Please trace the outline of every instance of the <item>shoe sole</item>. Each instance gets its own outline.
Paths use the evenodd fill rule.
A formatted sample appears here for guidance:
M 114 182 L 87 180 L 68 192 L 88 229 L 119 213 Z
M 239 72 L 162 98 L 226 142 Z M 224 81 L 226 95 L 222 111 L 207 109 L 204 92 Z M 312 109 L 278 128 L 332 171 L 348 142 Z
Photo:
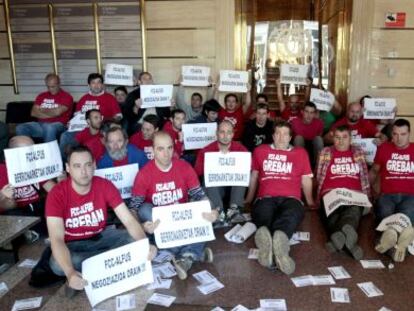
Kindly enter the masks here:
M 203 258 L 203 262 L 208 263 L 212 263 L 214 260 L 214 255 L 211 249 L 210 248 L 206 248 L 204 251 Z
M 408 227 L 403 230 L 398 239 L 395 252 L 393 257 L 394 261 L 398 262 L 402 262 L 405 260 L 406 252 L 407 248 L 414 238 L 414 230 L 412 227 Z
M 386 252 L 395 246 L 396 246 L 398 238 L 398 235 L 396 231 L 392 229 L 388 229 L 382 233 L 379 243 L 375 246 L 375 250 L 380 253 L 382 254 Z
M 257 247 L 259 250 L 258 257 L 258 261 L 262 266 L 267 267 L 267 268 L 272 266 L 272 238 L 269 231 L 266 227 L 262 227 L 257 230 L 257 231 L 255 235 L 255 243 Z
M 333 245 L 336 249 L 337 250 L 342 250 L 345 245 L 346 238 L 343 232 L 339 231 L 337 231 L 332 234 L 331 233 L 330 239 Z
M 358 240 L 358 235 L 354 228 L 351 226 L 347 224 L 342 227 L 342 231 L 345 235 L 345 245 L 349 251 L 355 247 Z
M 188 276 L 186 271 L 177 263 L 175 259 L 173 259 L 173 264 L 177 274 L 177 276 L 180 280 L 184 280 L 187 279 Z
M 361 247 L 357 245 L 356 245 L 351 249 L 349 250 L 351 254 L 354 259 L 359 261 L 359 260 L 363 259 L 363 251 Z
M 290 247 L 289 240 L 285 233 L 279 231 L 275 231 L 273 238 L 273 252 L 275 256 L 275 260 L 276 264 L 280 271 L 288 275 L 293 273 L 295 270 L 295 263 L 289 255 Z

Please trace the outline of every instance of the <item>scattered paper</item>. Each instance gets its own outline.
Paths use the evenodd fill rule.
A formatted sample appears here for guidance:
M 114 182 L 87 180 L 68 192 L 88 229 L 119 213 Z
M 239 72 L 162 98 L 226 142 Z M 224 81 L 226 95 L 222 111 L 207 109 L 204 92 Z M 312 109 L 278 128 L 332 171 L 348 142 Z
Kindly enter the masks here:
M 296 287 L 302 287 L 309 286 L 313 285 L 313 279 L 312 275 L 307 275 L 303 276 L 291 278 L 292 281 Z
M 342 279 L 346 279 L 351 278 L 350 274 L 347 272 L 343 266 L 336 266 L 332 267 L 328 267 L 329 272 L 331 273 L 334 278 L 338 280 Z
M 164 279 L 159 275 L 154 275 L 154 281 L 153 283 L 148 285 L 147 288 L 148 290 L 161 289 L 168 289 L 171 287 L 172 281 L 171 279 Z
M 41 306 L 42 300 L 43 297 L 36 297 L 32 298 L 24 299 L 20 300 L 16 300 L 12 308 L 12 311 L 24 310 L 29 309 L 38 308 Z
M 248 259 L 258 259 L 259 250 L 255 248 L 252 248 L 249 250 Z
M 168 262 L 172 260 L 173 256 L 170 252 L 163 250 L 162 250 L 158 252 L 156 257 L 152 260 L 155 263 L 163 263 Z
M 38 262 L 38 260 L 30 259 L 26 259 L 22 261 L 18 266 L 19 267 L 25 268 L 29 268 L 31 269 L 35 267 Z
M 330 288 L 331 300 L 332 302 L 345 303 L 350 303 L 350 299 L 349 292 L 347 288 L 340 288 L 332 287 Z
M 381 260 L 360 260 L 360 262 L 363 268 L 366 269 L 380 269 L 385 268 L 385 267 Z
M 197 286 L 197 289 L 202 293 L 205 295 L 206 295 L 221 289 L 224 288 L 224 285 L 216 279 L 214 281 L 206 284 L 204 284 Z
M 276 311 L 285 311 L 287 310 L 286 301 L 285 299 L 260 299 L 260 306 L 261 308 L 270 309 Z
M 252 218 L 250 213 L 244 213 L 242 214 L 246 222 L 253 220 L 252 219 Z
M 246 222 L 242 227 L 239 223 L 235 226 L 223 236 L 230 242 L 238 243 L 238 244 L 242 243 L 248 239 L 257 229 L 256 225 L 250 222 Z
M 300 244 L 300 241 L 293 239 L 293 236 L 289 241 L 289 245 L 291 246 L 295 245 Z
M 238 305 L 232 309 L 230 310 L 233 311 L 250 311 L 249 309 L 240 304 Z
M 300 231 L 293 233 L 292 239 L 298 241 L 310 241 L 310 232 L 298 232 Z
M 382 296 L 383 294 L 383 292 L 375 286 L 373 282 L 365 282 L 363 283 L 359 283 L 357 284 L 360 289 L 369 297 L 373 297 Z
M 197 273 L 193 274 L 193 277 L 201 284 L 207 284 L 213 282 L 217 280 L 211 273 L 206 270 L 204 270 Z
M 331 275 L 315 275 L 317 276 L 312 276 L 313 280 L 313 284 L 314 286 L 325 285 L 334 285 L 335 283 L 335 281 Z
M 147 302 L 150 304 L 158 305 L 166 307 L 170 307 L 176 298 L 177 297 L 162 294 L 156 293 L 154 293 L 149 299 Z
M 382 307 L 377 311 L 392 311 L 392 310 L 388 308 L 383 306 L 384 307 Z
M 220 307 L 216 307 L 210 310 L 211 311 L 226 311 Z
M 128 295 L 124 295 L 118 296 L 116 298 L 116 310 L 119 311 L 126 310 L 130 310 L 136 308 L 136 305 L 135 294 L 126 294 Z
M 155 275 L 159 275 L 163 278 L 169 278 L 173 277 L 177 274 L 174 267 L 170 262 L 167 262 L 162 264 L 156 265 L 153 266 L 153 272 Z
M 1 282 L 0 285 L 0 295 L 2 295 L 8 292 L 9 289 L 8 288 L 6 283 L 5 282 Z

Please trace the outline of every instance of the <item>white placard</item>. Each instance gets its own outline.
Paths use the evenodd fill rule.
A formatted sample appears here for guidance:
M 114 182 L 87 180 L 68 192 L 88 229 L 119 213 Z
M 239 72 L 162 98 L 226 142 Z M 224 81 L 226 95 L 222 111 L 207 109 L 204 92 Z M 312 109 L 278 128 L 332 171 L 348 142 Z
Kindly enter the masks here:
M 140 85 L 140 95 L 142 103 L 141 108 L 162 107 L 171 107 L 171 102 L 173 91 L 173 85 Z
M 354 205 L 363 207 L 368 210 L 373 205 L 369 201 L 366 194 L 344 188 L 337 188 L 332 190 L 323 197 L 324 204 L 326 215 L 328 216 L 338 208 L 344 205 Z
M 82 277 L 89 283 L 85 288 L 87 296 L 92 307 L 110 297 L 126 292 L 144 284 L 153 283 L 153 276 L 151 263 L 148 259 L 149 249 L 149 244 L 148 239 L 143 239 L 89 258 L 82 262 Z
M 199 66 L 182 66 L 181 75 L 182 73 L 182 80 L 181 85 L 186 86 L 207 86 L 211 83 L 209 83 L 210 69 L 209 67 Z
M 163 278 L 169 278 L 173 277 L 177 274 L 175 269 L 171 262 L 166 262 L 161 264 L 155 265 L 153 267 L 153 271 L 154 275 L 158 275 Z
M 291 280 L 297 288 L 298 287 L 313 286 L 313 276 L 311 275 L 305 275 L 303 276 L 295 277 L 291 278 Z
M 330 92 L 315 88 L 312 88 L 311 91 L 310 98 L 309 100 L 315 104 L 318 110 L 325 111 L 330 111 L 335 101 L 335 96 Z
M 36 183 L 52 179 L 61 175 L 63 170 L 62 160 L 57 140 L 48 143 L 36 144 L 31 146 L 14 148 L 4 150 L 6 162 L 9 183 L 15 187 L 19 187 Z
M 353 138 L 352 140 L 352 144 L 360 147 L 363 151 L 364 152 L 366 161 L 368 164 L 372 164 L 374 160 L 377 149 L 377 145 L 374 142 L 375 138 Z
M 220 70 L 220 80 L 219 91 L 224 92 L 246 93 L 247 91 L 248 79 L 248 72 L 246 71 L 221 70 Z
M 69 122 L 68 125 L 68 132 L 76 132 L 81 131 L 87 127 L 88 125 L 85 117 L 85 113 L 77 112 L 79 113 L 75 113 L 75 114 Z
M 281 65 L 280 74 L 280 83 L 284 84 L 288 84 L 307 85 L 307 81 L 309 69 L 308 65 L 287 64 L 283 64 Z
M 212 223 L 206 220 L 202 216 L 202 212 L 211 212 L 210 202 L 206 200 L 201 201 L 167 206 L 155 207 L 152 210 L 153 221 L 161 220 L 154 232 L 156 244 L 159 249 L 168 248 L 202 242 L 210 241 L 215 239 Z
M 202 284 L 198 286 L 197 287 L 197 288 L 202 294 L 207 295 L 211 293 L 221 289 L 224 288 L 224 285 L 216 279 L 215 280 L 209 283 Z
M 401 213 L 397 213 L 385 218 L 384 218 L 378 226 L 377 226 L 376 230 L 381 232 L 391 228 L 395 230 L 399 233 L 401 233 L 405 228 L 413 226 L 412 225 L 410 219 L 405 214 Z
M 210 271 L 204 270 L 197 273 L 193 274 L 193 277 L 201 284 L 206 284 L 216 281 L 214 280 L 218 280 L 209 272 Z
M 123 199 L 130 198 L 132 195 L 132 188 L 134 181 L 139 169 L 137 163 L 132 164 L 96 170 L 94 175 L 104 178 L 111 181 L 119 191 Z
M 250 180 L 251 158 L 251 152 L 231 152 L 227 153 L 217 152 L 205 152 L 204 167 L 204 180 L 206 188 L 207 187 L 236 186 L 241 186 L 248 187 Z
M 394 119 L 395 117 L 396 102 L 395 98 L 364 98 L 364 119 Z
M 304 232 L 298 231 L 293 234 L 292 239 L 298 241 L 310 241 L 310 232 Z
M 128 65 L 116 64 L 107 64 L 105 68 L 105 84 L 110 85 L 134 86 L 133 75 L 133 66 Z
M 217 122 L 212 122 L 210 123 L 203 123 L 187 124 L 183 124 L 182 127 L 184 146 L 184 150 L 190 150 L 201 149 L 213 142 L 217 140 L 216 132 L 217 130 Z

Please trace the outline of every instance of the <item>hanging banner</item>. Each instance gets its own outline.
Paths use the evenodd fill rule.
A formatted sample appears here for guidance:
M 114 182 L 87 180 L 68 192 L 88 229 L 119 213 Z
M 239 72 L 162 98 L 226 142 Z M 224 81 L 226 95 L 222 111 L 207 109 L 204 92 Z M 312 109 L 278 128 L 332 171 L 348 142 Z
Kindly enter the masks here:
M 63 170 L 63 165 L 61 155 L 57 141 L 56 140 L 51 142 L 24 147 L 5 149 L 4 151 L 7 169 L 7 172 L 9 183 L 15 187 L 19 187 L 33 184 L 52 179 L 61 175 Z

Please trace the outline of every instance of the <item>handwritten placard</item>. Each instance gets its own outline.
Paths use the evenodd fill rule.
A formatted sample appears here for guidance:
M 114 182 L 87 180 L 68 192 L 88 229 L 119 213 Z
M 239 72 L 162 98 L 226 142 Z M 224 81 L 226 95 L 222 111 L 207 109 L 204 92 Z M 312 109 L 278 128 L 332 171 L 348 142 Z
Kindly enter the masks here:
M 216 141 L 217 137 L 216 138 L 217 122 L 212 122 L 210 123 L 206 123 L 184 124 L 182 126 L 183 137 L 184 142 L 184 146 L 185 150 L 192 150 L 199 149 L 203 148 L 212 142 Z
M 219 91 L 224 92 L 236 92 L 245 93 L 247 92 L 248 78 L 248 73 L 249 72 L 245 71 L 220 70 L 220 78 Z
M 173 91 L 173 85 L 140 85 L 140 94 L 142 103 L 141 108 L 162 107 L 171 107 L 171 102 Z
M 129 65 L 113 64 L 108 64 L 106 65 L 105 74 L 105 83 L 108 85 L 115 85 L 132 86 L 134 85 L 133 80 L 133 67 Z
M 181 84 L 184 86 L 208 86 L 209 84 L 210 69 L 209 67 L 199 66 L 182 66 L 182 80 Z

